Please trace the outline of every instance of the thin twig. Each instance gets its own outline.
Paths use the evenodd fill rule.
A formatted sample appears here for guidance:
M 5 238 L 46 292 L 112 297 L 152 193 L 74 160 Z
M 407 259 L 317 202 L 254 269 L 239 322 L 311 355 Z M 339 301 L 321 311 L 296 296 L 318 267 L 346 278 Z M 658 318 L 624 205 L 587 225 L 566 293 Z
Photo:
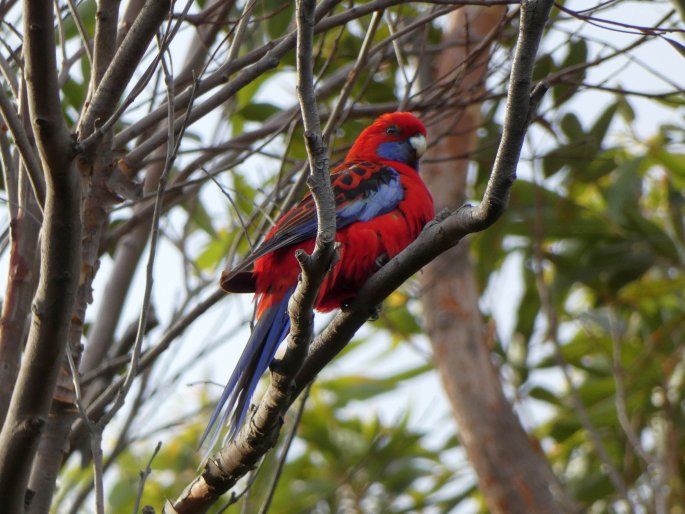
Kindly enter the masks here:
M 87 33 L 82 20 L 72 0 L 66 0 L 68 7 L 76 26 L 88 59 L 91 68 L 93 64 L 93 59 L 91 41 Z
M 42 213 L 45 201 L 45 189 L 42 166 L 31 143 L 17 112 L 4 91 L 0 91 L 0 111 L 10 131 L 28 174 L 28 175 Z
M 162 58 L 162 64 L 169 93 L 169 138 L 166 164 L 163 172 L 159 179 L 150 235 L 150 246 L 146 271 L 146 281 L 139 321 L 137 336 L 133 348 L 130 366 L 122 387 L 118 390 L 117 395 L 111 408 L 98 422 L 102 426 L 106 425 L 123 404 L 126 396 L 138 372 L 141 351 L 149 309 L 153 278 L 153 274 L 159 230 L 159 223 L 162 207 L 162 203 L 168 175 L 175 160 L 185 128 L 184 126 L 177 141 L 173 132 L 174 99 L 173 90 L 173 80 L 170 72 L 166 67 L 165 62 Z M 192 110 L 192 101 L 183 119 L 187 121 Z
M 138 514 L 143 494 L 146 481 L 148 477 L 151 473 L 151 466 L 154 459 L 160 450 L 162 445 L 162 441 L 158 441 L 158 442 L 147 464 L 145 469 L 140 471 L 139 476 L 139 485 L 133 510 L 133 514 Z

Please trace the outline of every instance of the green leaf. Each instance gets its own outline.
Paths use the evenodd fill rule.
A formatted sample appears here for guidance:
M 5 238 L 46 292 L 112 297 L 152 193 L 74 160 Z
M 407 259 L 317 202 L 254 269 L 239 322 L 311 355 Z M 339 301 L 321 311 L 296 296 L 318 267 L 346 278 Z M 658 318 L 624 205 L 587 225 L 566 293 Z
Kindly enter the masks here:
M 247 121 L 264 121 L 281 110 L 279 108 L 269 103 L 252 102 L 246 105 L 235 113 L 240 115 Z
M 86 33 L 91 39 L 94 35 L 97 4 L 95 0 L 85 0 L 77 4 L 76 10 L 83 25 Z M 65 40 L 69 41 L 75 38 L 80 38 L 77 25 L 74 19 L 70 13 L 62 20 L 62 28 Z
M 272 13 L 267 17 L 267 32 L 272 39 L 275 39 L 284 35 L 289 27 L 291 23 L 294 13 L 294 7 L 295 3 L 287 0 L 265 0 L 264 2 Z
M 433 369 L 432 365 L 425 364 L 384 378 L 377 378 L 359 375 L 351 375 L 327 380 L 321 383 L 322 387 L 334 393 L 336 398 L 335 406 L 343 406 L 354 400 L 364 400 L 392 391 L 398 386 L 400 382 L 414 378 Z
M 567 55 L 560 65 L 558 71 L 563 71 L 586 62 L 588 53 L 587 44 L 584 39 L 579 38 L 569 43 Z M 574 84 L 572 85 L 561 85 L 555 86 L 552 90 L 552 94 L 554 106 L 558 107 L 571 98 L 578 89 L 579 85 Z M 573 73 L 568 73 L 567 77 L 578 84 L 582 83 L 585 73 L 585 68 Z
M 557 406 L 561 406 L 563 405 L 559 398 L 557 394 L 541 386 L 534 386 L 528 391 L 528 395 L 532 398 Z
M 620 224 L 624 224 L 628 213 L 639 209 L 639 200 L 642 189 L 642 179 L 638 173 L 642 163 L 640 158 L 636 158 L 623 163 L 616 169 L 616 180 L 604 192 L 607 204 L 607 214 L 610 219 Z
M 564 133 L 570 141 L 578 140 L 584 137 L 585 135 L 583 128 L 577 116 L 573 113 L 568 113 L 563 116 L 560 124 L 562 129 Z
M 613 103 L 600 115 L 593 125 L 589 132 L 589 133 L 594 139 L 594 143 L 598 149 L 600 148 L 607 133 L 609 127 L 614 118 L 616 113 L 619 108 L 619 103 Z

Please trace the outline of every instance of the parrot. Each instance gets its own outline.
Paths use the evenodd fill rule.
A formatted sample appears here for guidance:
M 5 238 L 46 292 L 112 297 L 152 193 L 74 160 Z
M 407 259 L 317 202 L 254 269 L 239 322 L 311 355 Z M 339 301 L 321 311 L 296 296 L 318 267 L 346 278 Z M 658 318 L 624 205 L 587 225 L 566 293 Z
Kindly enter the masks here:
M 386 262 L 410 244 L 434 216 L 434 207 L 431 195 L 418 173 L 418 161 L 427 148 L 426 129 L 422 122 L 408 111 L 382 114 L 358 136 L 343 162 L 334 168 L 330 175 L 336 209 L 336 239 L 339 258 L 322 282 L 314 308 L 321 313 L 348 306 L 366 280 Z M 213 433 L 209 447 L 213 447 L 221 430 L 228 424 L 227 441 L 233 440 L 245 418 L 259 380 L 269 366 L 280 344 L 288 334 L 291 323 L 286 306 L 297 284 L 300 268 L 294 254 L 299 248 L 311 254 L 314 248 L 317 229 L 317 218 L 314 200 L 310 191 L 292 208 L 280 216 L 261 244 L 234 269 L 222 274 L 221 287 L 228 292 L 241 293 L 254 292 L 256 305 L 254 328 L 200 441 L 200 446 Z

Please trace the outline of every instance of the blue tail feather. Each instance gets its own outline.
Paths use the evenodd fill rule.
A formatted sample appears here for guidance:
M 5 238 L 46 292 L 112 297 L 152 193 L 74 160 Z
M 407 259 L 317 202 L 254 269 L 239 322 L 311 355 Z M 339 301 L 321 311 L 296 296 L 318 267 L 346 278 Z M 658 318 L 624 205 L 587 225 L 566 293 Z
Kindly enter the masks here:
M 285 338 L 290 328 L 290 321 L 287 310 L 288 301 L 295 288 L 286 292 L 283 299 L 266 310 L 257 323 L 212 415 L 206 428 L 200 440 L 200 447 L 206 441 L 209 435 L 208 451 L 212 449 L 215 445 L 223 428 L 230 419 L 227 437 L 229 441 L 235 436 L 246 417 L 252 397 L 260 379 L 273 359 L 279 345 Z

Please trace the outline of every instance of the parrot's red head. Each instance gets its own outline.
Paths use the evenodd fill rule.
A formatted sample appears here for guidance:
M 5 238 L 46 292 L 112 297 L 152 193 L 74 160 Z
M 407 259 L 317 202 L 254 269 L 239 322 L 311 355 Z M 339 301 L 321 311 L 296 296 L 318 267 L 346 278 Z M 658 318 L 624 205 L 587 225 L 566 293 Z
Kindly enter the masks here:
M 412 114 L 407 112 L 384 113 L 361 133 L 347 155 L 346 161 L 359 160 L 369 160 L 374 161 L 379 159 L 404 163 L 418 170 L 418 160 L 426 149 L 426 129 L 422 122 Z

